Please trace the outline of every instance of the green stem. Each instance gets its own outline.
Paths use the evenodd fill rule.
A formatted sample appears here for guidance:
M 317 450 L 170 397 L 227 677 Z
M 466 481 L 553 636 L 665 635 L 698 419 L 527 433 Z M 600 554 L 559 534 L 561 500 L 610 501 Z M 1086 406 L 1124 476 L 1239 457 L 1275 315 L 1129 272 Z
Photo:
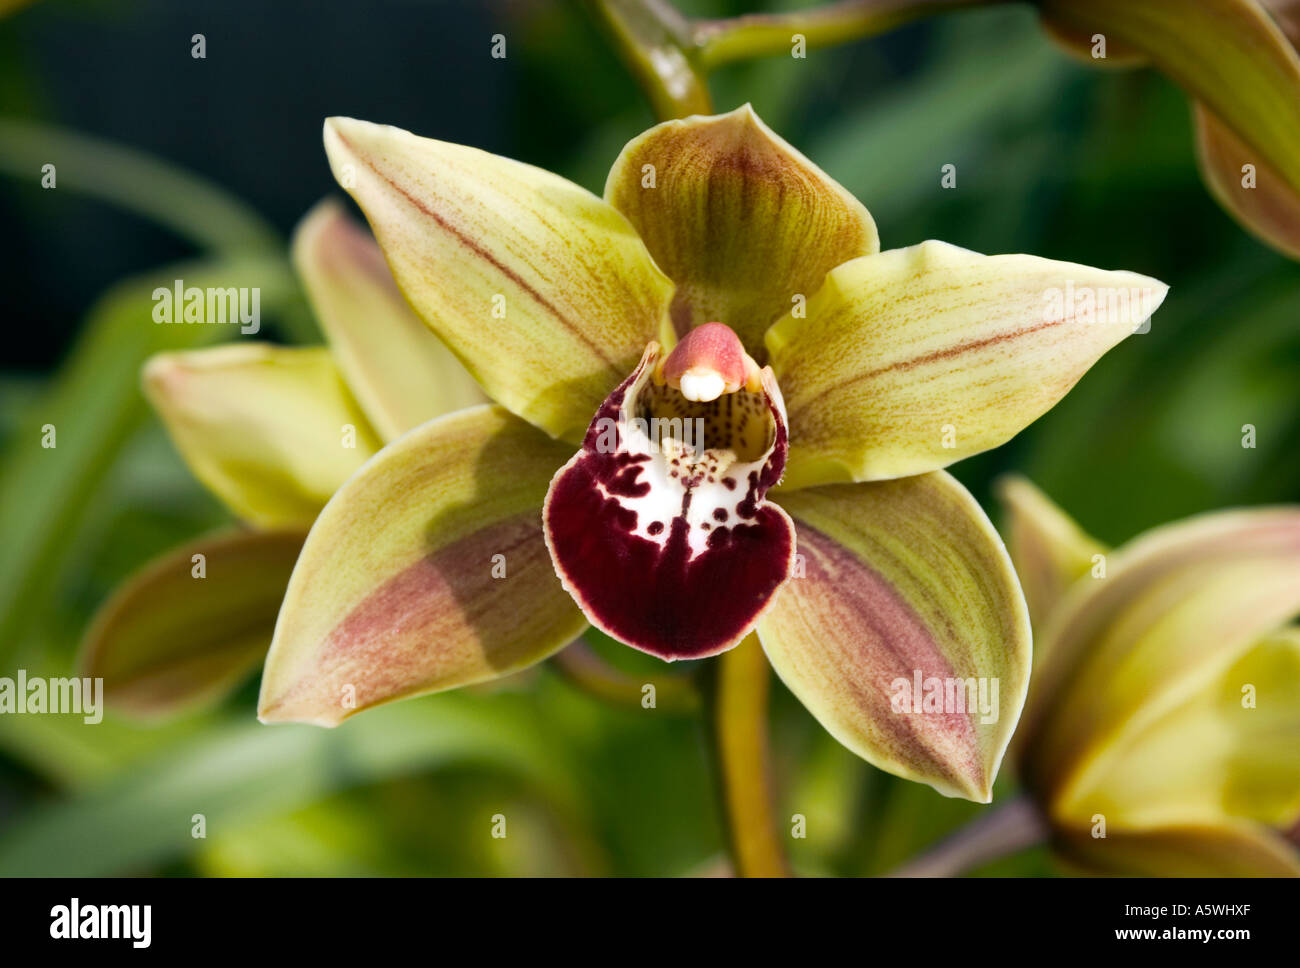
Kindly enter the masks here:
M 588 0 L 661 120 L 713 112 L 707 84 L 708 73 L 719 66 L 755 58 L 793 54 L 797 37 L 805 49 L 832 46 L 883 33 L 914 20 L 959 9 L 1009 2 L 1005 0 L 841 0 L 810 9 L 780 13 L 743 15 L 730 18 L 688 20 L 668 0 Z
M 1031 800 L 1023 795 L 988 810 L 972 822 L 924 853 L 893 871 L 889 876 L 900 877 L 952 877 L 996 859 L 1046 841 L 1049 831 L 1045 818 Z
M 692 60 L 689 22 L 666 0 L 590 0 L 591 6 L 614 40 L 622 57 L 650 101 L 655 114 L 662 120 L 712 113 L 712 102 L 705 77 Z
M 778 829 L 773 805 L 767 739 L 767 717 L 771 670 L 755 634 L 751 633 L 740 644 L 713 661 L 709 723 L 720 788 L 724 823 L 735 873 L 742 877 L 782 877 L 790 875 Z
M 578 640 L 555 655 L 551 662 L 568 682 L 586 693 L 613 705 L 636 709 L 644 708 L 645 687 L 648 683 L 655 688 L 655 708 L 670 712 L 689 712 L 698 709 L 700 697 L 692 680 L 678 676 L 661 676 L 650 682 L 627 674 L 609 665 L 582 640 Z
M 832 46 L 885 32 L 910 21 L 950 10 L 986 4 L 992 0 L 843 0 L 810 9 L 783 13 L 745 15 L 733 18 L 693 21 L 688 43 L 701 70 L 706 72 L 724 64 L 761 57 L 792 54 L 795 35 L 801 35 L 807 48 Z

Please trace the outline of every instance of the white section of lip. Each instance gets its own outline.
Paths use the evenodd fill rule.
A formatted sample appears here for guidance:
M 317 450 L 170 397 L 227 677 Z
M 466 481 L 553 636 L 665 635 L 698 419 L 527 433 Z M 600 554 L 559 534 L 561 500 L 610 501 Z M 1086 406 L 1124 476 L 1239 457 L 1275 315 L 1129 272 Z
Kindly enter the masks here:
M 688 400 L 699 402 L 708 402 L 718 399 L 726 389 L 726 384 L 722 376 L 714 371 L 696 368 L 689 370 L 682 374 L 680 381 L 679 391 Z
M 656 359 L 648 353 L 626 393 L 619 412 L 619 449 L 626 454 L 650 457 L 641 466 L 640 482 L 651 485 L 647 494 L 637 497 L 610 494 L 603 485 L 596 485 L 602 496 L 637 514 L 637 527 L 632 533 L 665 547 L 669 539 L 674 519 L 680 517 L 687 479 L 693 479 L 692 496 L 685 517 L 691 558 L 704 553 L 712 530 L 749 523 L 739 515 L 738 506 L 747 498 L 750 473 L 760 473 L 771 453 L 771 445 L 756 461 L 738 462 L 734 450 L 723 448 L 701 450 L 671 438 L 651 439 L 632 418 L 640 393 L 653 377 Z M 721 375 L 702 368 L 685 372 L 678 389 L 685 397 L 689 376 L 706 372 L 724 386 Z M 761 387 L 785 415 L 774 378 Z M 652 534 L 649 529 L 656 522 L 660 527 Z M 722 520 L 714 513 L 719 510 L 726 512 Z M 723 481 L 728 478 L 733 482 L 729 488 Z

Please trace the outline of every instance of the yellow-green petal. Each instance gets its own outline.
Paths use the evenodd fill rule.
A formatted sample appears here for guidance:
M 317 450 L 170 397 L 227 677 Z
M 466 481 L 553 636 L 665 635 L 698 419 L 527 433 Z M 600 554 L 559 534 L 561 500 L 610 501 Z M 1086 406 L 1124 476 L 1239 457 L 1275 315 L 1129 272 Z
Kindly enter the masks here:
M 333 492 L 382 445 L 323 348 L 289 348 L 260 343 L 247 343 L 201 350 L 158 354 L 145 363 L 143 389 L 191 471 L 240 518 L 259 527 L 308 526 Z
M 648 341 L 665 337 L 672 285 L 655 264 L 628 221 L 613 207 L 578 186 L 546 171 L 469 147 L 418 137 L 401 129 L 345 118 L 329 118 L 324 129 L 325 146 L 335 177 L 362 207 L 400 287 L 418 314 L 452 350 L 492 398 L 550 434 L 578 439 L 601 402 L 636 364 Z
M 629 142 L 609 172 L 604 196 L 630 219 L 659 265 L 677 285 L 672 314 L 679 334 L 708 321 L 726 322 L 760 363 L 765 352 L 761 339 L 769 324 L 819 289 L 828 270 L 852 258 L 879 251 L 877 228 L 864 206 L 812 162 L 767 127 L 747 104 L 728 114 L 669 121 L 656 126 Z
M 270 644 L 276 616 L 305 532 L 291 531 L 238 531 L 198 539 L 163 555 L 136 573 L 100 608 L 83 641 L 80 665 L 84 676 L 104 679 L 104 701 L 110 708 L 139 717 L 169 716 L 220 698 L 241 682 L 263 659 Z
M 336 494 L 314 524 L 289 584 L 264 672 L 259 709 L 263 721 L 299 721 L 331 726 L 357 712 L 385 702 L 497 678 L 540 661 L 579 636 L 587 623 L 554 574 L 543 536 L 541 508 L 552 475 L 569 457 L 570 447 L 550 439 L 501 407 L 487 405 L 436 418 L 386 447 Z
M 1200 104 L 1194 106 L 1198 160 L 1203 178 L 1217 200 L 1245 228 L 1267 244 L 1293 259 L 1300 259 L 1300 192 L 1227 126 Z
M 338 204 L 329 200 L 319 203 L 299 224 L 292 243 L 293 259 L 339 369 L 376 432 L 389 441 L 435 416 L 487 401 L 481 389 L 456 358 L 416 316 L 397 287 L 376 242 L 348 218 Z
M 1049 804 L 1070 805 L 1101 777 L 1139 735 L 1221 677 L 1251 647 L 1300 611 L 1300 508 L 1277 508 L 1209 514 L 1153 530 L 1108 556 L 1106 577 L 1076 582 L 1041 635 L 1044 658 L 1035 673 L 1035 688 L 1021 726 L 1027 741 L 1021 757 L 1026 777 Z
M 1264 638 L 1224 672 L 1146 728 L 1124 738 L 1124 746 L 1108 756 L 1105 765 L 1091 775 L 1088 787 L 1075 790 L 1069 802 L 1057 803 L 1057 815 L 1086 819 L 1099 812 L 1126 829 L 1215 822 L 1226 816 L 1246 817 L 1279 829 L 1291 826 L 1300 815 L 1300 629 L 1291 628 Z
M 1053 406 L 1100 356 L 1144 322 L 1163 299 L 1168 287 L 1150 277 L 1021 255 L 986 256 L 938 241 L 852 260 L 832 270 L 823 288 L 808 303 L 806 320 L 790 314 L 774 324 L 765 339 L 788 408 L 791 446 L 784 488 L 856 480 L 879 480 L 923 473 L 1002 444 Z
M 823 487 L 782 495 L 780 503 L 796 521 L 800 556 L 793 575 L 757 626 L 762 644 L 781 679 L 838 741 L 883 770 L 933 786 L 945 795 L 986 802 L 1024 701 L 1032 657 L 1027 611 L 1006 551 L 983 511 L 961 484 L 943 471 L 896 481 Z
M 1034 627 L 1041 629 L 1061 597 L 1074 582 L 1102 564 L 1107 547 L 1086 534 L 1071 518 L 1030 481 L 1017 475 L 1007 475 L 997 482 L 998 495 L 1005 509 L 1007 545 L 1024 593 Z M 1036 653 L 1036 661 L 1043 661 L 1041 647 Z
M 1197 824 L 1140 831 L 1108 830 L 1105 838 L 1093 837 L 1090 829 L 1073 829 L 1057 834 L 1053 845 L 1066 861 L 1088 873 L 1107 875 L 1161 877 L 1275 877 L 1300 876 L 1300 853 L 1280 835 L 1264 826 L 1247 821 L 1226 821 L 1216 824 Z

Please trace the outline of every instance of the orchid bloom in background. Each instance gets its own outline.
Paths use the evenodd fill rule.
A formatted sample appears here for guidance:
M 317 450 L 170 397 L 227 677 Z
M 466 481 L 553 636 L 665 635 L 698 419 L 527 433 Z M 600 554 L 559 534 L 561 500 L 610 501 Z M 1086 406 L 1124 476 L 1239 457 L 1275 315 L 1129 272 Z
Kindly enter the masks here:
M 119 711 L 149 717 L 171 715 L 224 695 L 264 660 L 287 583 L 309 526 L 335 490 L 387 442 L 431 418 L 485 400 L 473 379 L 407 306 L 372 238 L 346 218 L 338 204 L 323 202 L 298 227 L 292 245 L 294 262 L 330 346 L 292 348 L 257 342 L 157 355 L 144 367 L 144 390 L 195 476 L 248 527 L 201 538 L 160 557 L 129 579 L 98 612 L 82 646 L 83 674 L 104 679 L 106 702 Z
M 1009 549 L 1022 578 L 1036 634 L 1034 679 L 1012 752 L 1030 796 L 1047 822 L 1052 845 L 1065 860 L 1088 871 L 1114 874 L 1203 876 L 1300 874 L 1300 853 L 1286 835 L 1300 820 L 1300 627 L 1284 624 L 1300 614 L 1300 507 L 1281 507 L 1208 513 L 1149 531 L 1113 552 L 1090 537 L 1027 481 L 1010 478 L 1001 489 L 1009 517 Z
M 1151 64 L 1180 86 L 1192 102 L 1198 159 L 1203 179 L 1218 202 L 1251 233 L 1290 258 L 1300 258 L 1300 14 L 1300 0 L 1031 0 L 1048 35 L 1070 54 L 1092 67 L 1127 69 Z M 706 74 L 719 66 L 762 56 L 788 56 L 792 36 L 812 47 L 831 46 L 894 29 L 903 23 L 968 7 L 995 6 L 1008 0 L 895 0 L 812 4 L 804 8 L 717 19 L 684 17 L 666 0 L 649 3 L 597 3 L 615 39 L 625 46 L 624 57 L 660 110 L 678 111 L 707 100 Z M 646 21 L 659 24 L 659 33 L 645 26 Z
M 1192 99 L 1199 162 L 1203 178 L 1218 202 L 1248 230 L 1290 258 L 1300 258 L 1300 45 L 1300 0 L 1037 0 L 1042 17 L 1052 36 L 1089 65 L 1126 68 L 1150 62 L 1179 84 Z
M 985 256 L 936 241 L 882 253 L 866 208 L 745 108 L 660 124 L 632 140 L 614 163 L 602 199 L 555 175 L 509 159 L 354 119 L 329 119 L 324 142 L 336 179 L 359 202 L 408 301 L 496 402 L 429 421 L 387 445 L 336 492 L 314 524 L 290 580 L 261 684 L 260 718 L 331 725 L 379 703 L 496 678 L 552 656 L 592 624 L 630 646 L 667 660 L 709 657 L 735 647 L 754 630 L 778 675 L 834 737 L 876 766 L 953 795 L 986 802 L 1026 693 L 1031 645 L 1024 600 L 1003 545 L 975 500 L 942 467 L 1004 442 L 1052 406 L 1104 352 L 1132 332 L 1161 301 L 1166 288 L 1154 279 L 1021 255 Z M 988 679 L 999 683 L 997 708 L 919 715 L 898 708 L 898 681 Z M 1131 314 L 1077 313 L 1064 292 L 1133 295 Z

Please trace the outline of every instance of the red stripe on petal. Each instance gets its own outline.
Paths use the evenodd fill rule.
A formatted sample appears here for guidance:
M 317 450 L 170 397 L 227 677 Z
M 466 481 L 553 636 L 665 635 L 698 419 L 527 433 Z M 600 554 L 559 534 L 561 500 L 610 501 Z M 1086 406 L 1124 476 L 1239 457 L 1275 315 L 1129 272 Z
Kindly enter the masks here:
M 833 539 L 801 521 L 798 526 L 799 546 L 805 557 L 806 576 L 792 581 L 788 594 L 815 631 L 811 638 L 822 646 L 816 654 L 802 657 L 811 677 L 833 681 L 853 695 L 854 717 L 888 730 L 881 739 L 908 753 L 908 759 L 928 759 L 940 764 L 962 764 L 961 773 L 969 780 L 981 785 L 984 773 L 978 737 L 969 712 L 898 712 L 892 707 L 893 683 L 902 678 L 913 684 L 917 678 L 948 681 L 959 677 L 953 666 L 937 646 L 933 634 L 911 604 L 879 573 Z
M 529 606 L 554 612 L 554 623 L 572 622 L 572 606 L 557 586 L 550 595 L 540 587 L 556 583 L 536 511 L 492 524 L 421 558 L 383 582 L 361 600 L 333 630 L 322 645 L 317 663 L 263 715 L 320 702 L 355 703 L 356 711 L 399 697 L 419 694 L 464 683 L 466 670 L 481 669 L 479 680 L 526 663 L 533 642 L 511 631 L 520 626 L 518 608 Z M 494 555 L 503 555 L 504 577 L 494 567 Z M 493 643 L 492 652 L 485 651 L 484 642 Z

